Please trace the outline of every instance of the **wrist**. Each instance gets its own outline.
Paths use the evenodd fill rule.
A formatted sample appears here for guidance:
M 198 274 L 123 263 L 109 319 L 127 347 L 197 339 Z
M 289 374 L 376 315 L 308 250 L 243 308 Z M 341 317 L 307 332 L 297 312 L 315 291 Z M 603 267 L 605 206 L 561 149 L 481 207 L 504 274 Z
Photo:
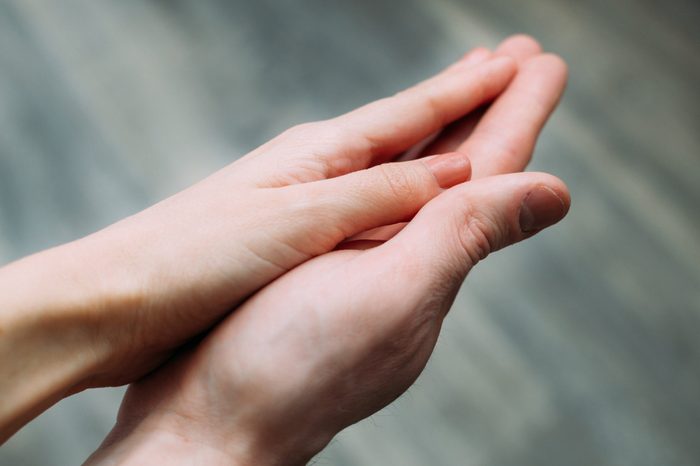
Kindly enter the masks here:
M 154 464 L 219 465 L 256 466 L 303 465 L 315 454 L 303 454 L 297 450 L 281 452 L 278 445 L 270 444 L 267 439 L 256 435 L 251 431 L 223 434 L 214 431 L 213 424 L 204 426 L 196 420 L 186 420 L 180 419 L 176 421 L 162 419 L 154 420 L 152 415 L 149 419 L 138 421 L 136 425 L 129 423 L 118 423 L 101 446 L 87 461 L 85 465 L 129 465 Z
M 179 465 L 234 465 L 245 464 L 238 462 L 232 462 L 230 457 L 223 452 L 206 444 L 202 444 L 191 439 L 166 430 L 156 430 L 148 431 L 136 430 L 123 437 L 113 431 L 100 448 L 89 457 L 84 465 L 98 466 L 158 464 Z
M 107 306 L 123 304 L 123 299 L 112 299 L 120 294 L 108 291 L 107 280 L 96 269 L 97 260 L 81 240 L 30 256 L 0 268 L 0 362 L 4 376 L 0 378 L 0 391 L 3 395 L 3 401 L 0 405 L 0 442 L 4 441 L 24 424 L 62 398 L 87 387 L 92 379 L 103 370 L 104 363 L 109 359 L 112 348 L 97 336 L 102 314 Z
M 200 361 L 187 359 L 195 355 L 184 355 L 171 363 L 175 373 L 169 373 L 167 366 L 145 379 L 130 386 L 120 408 L 117 423 L 93 457 L 101 460 L 90 464 L 130 464 L 118 462 L 125 458 L 137 464 L 152 464 L 145 460 L 151 455 L 157 455 L 165 442 L 175 442 L 179 444 L 174 450 L 181 463 L 196 464 L 203 457 L 211 458 L 206 464 L 254 465 L 258 466 L 305 465 L 328 444 L 337 431 L 333 429 L 320 430 L 313 420 L 316 416 L 312 412 L 307 416 L 298 412 L 302 417 L 285 415 L 280 412 L 276 415 L 254 401 L 231 393 L 214 402 L 196 385 L 187 384 L 186 372 Z M 119 458 L 119 461 L 107 462 L 107 458 Z M 210 379 L 208 385 L 217 385 L 216 381 Z

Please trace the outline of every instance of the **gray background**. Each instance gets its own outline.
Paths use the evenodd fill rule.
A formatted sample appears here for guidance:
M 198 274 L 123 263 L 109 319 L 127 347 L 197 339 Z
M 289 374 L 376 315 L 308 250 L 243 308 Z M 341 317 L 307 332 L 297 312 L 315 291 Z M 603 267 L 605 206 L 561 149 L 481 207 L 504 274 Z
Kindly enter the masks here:
M 332 116 L 421 80 L 476 45 L 494 46 L 509 33 L 529 32 L 570 61 L 571 81 L 565 100 L 540 140 L 533 168 L 553 172 L 569 183 L 574 208 L 565 222 L 525 243 L 494 255 L 472 272 L 449 317 L 434 357 L 416 385 L 394 405 L 342 433 L 317 459 L 319 465 L 700 465 L 700 180 L 700 96 L 700 3 L 693 0 L 665 2 L 624 0 L 555 1 L 361 0 L 348 1 L 214 0 L 181 1 L 5 0 L 0 1 L 0 261 L 4 262 L 90 232 L 167 196 L 236 158 L 293 123 Z M 0 449 L 0 465 L 77 464 L 87 457 L 112 425 L 122 389 L 93 390 L 64 401 L 34 421 Z

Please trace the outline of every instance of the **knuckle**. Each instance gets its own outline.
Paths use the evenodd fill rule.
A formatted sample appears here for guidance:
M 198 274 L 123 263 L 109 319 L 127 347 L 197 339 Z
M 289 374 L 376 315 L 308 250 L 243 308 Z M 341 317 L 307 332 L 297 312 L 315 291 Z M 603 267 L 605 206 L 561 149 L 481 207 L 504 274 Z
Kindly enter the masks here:
M 546 60 L 551 66 L 559 69 L 560 70 L 565 72 L 568 71 L 568 66 L 564 59 L 559 55 L 552 53 L 547 53 L 542 55 L 540 59 L 544 61 Z
M 401 168 L 393 164 L 385 164 L 374 167 L 373 169 L 388 188 L 392 196 L 398 199 L 411 198 L 418 194 L 420 184 L 416 174 L 413 171 Z
M 536 140 L 534 135 L 514 133 L 504 138 L 502 132 L 494 126 L 484 125 L 480 130 L 478 134 L 473 137 L 471 149 L 474 154 L 483 155 L 485 157 L 494 157 L 504 162 L 503 169 L 509 172 L 522 170 L 530 162 Z
M 291 127 L 284 131 L 281 135 L 282 138 L 286 140 L 292 140 L 297 141 L 309 139 L 313 137 L 312 135 L 316 133 L 319 129 L 318 127 L 318 123 L 310 122 L 306 122 L 304 123 L 298 124 Z
M 446 125 L 447 121 L 445 117 L 445 113 L 442 109 L 443 105 L 435 92 L 433 92 L 433 89 L 429 89 L 425 96 L 426 109 L 430 112 L 430 119 L 433 123 L 433 128 L 440 128 Z
M 334 119 L 297 124 L 285 131 L 282 136 L 286 142 L 308 146 L 310 145 L 325 150 L 332 150 L 347 143 L 353 139 L 348 136 L 348 131 L 344 125 Z
M 322 141 L 331 141 L 341 136 L 342 130 L 336 123 L 331 120 L 322 120 L 319 121 L 300 123 L 289 128 L 281 134 L 282 138 L 287 141 L 308 143 Z
M 467 209 L 466 216 L 460 219 L 459 232 L 458 237 L 460 241 L 460 245 L 469 259 L 471 266 L 475 265 L 480 261 L 484 259 L 491 253 L 503 247 L 510 235 L 510 229 L 509 225 L 498 220 L 494 215 L 475 208 Z
M 328 142 L 336 142 L 342 139 L 346 134 L 346 130 L 343 124 L 342 124 L 335 119 L 330 119 L 328 120 L 322 120 L 313 123 L 315 136 L 319 139 Z
M 511 44 L 516 43 L 522 47 L 528 49 L 534 53 L 541 53 L 542 49 L 541 45 L 536 39 L 531 36 L 527 34 L 519 33 L 521 34 L 516 34 L 507 39 Z
M 507 161 L 509 169 L 513 171 L 521 170 L 527 166 L 531 160 L 536 140 L 534 136 L 527 134 L 515 135 L 509 140 L 494 140 L 495 150 L 492 154 L 497 154 L 502 160 Z

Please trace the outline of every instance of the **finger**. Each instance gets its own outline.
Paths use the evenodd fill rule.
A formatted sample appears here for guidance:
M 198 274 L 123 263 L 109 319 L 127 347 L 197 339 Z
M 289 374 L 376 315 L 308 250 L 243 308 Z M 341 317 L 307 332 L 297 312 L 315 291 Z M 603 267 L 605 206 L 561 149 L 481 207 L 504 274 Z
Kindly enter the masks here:
M 361 240 L 370 240 L 383 242 L 388 240 L 400 232 L 407 224 L 407 222 L 401 222 L 393 224 L 381 226 L 358 234 L 348 239 L 348 241 Z
M 521 65 L 531 58 L 542 53 L 542 48 L 538 41 L 530 36 L 522 34 L 517 34 L 509 37 L 502 41 L 496 50 L 495 54 L 501 56 L 508 56 L 514 59 L 519 66 Z
M 443 129 L 438 136 L 423 149 L 413 154 L 413 158 L 427 156 L 433 154 L 447 153 L 460 150 L 460 146 L 466 141 L 488 109 L 488 106 L 482 106 L 464 117 L 452 123 Z M 523 34 L 512 36 L 504 40 L 497 48 L 495 54 L 499 56 L 510 56 L 520 67 L 531 57 L 542 53 L 542 46 L 533 38 Z M 350 240 L 372 240 L 376 242 L 387 241 L 402 229 L 404 224 L 390 225 L 359 234 Z M 469 64 L 494 55 L 486 49 L 477 48 L 466 55 L 463 60 Z M 503 131 L 510 131 L 506 126 Z
M 450 152 L 459 150 L 459 146 L 464 143 L 471 134 L 479 121 L 487 110 L 487 107 L 482 107 L 453 123 L 444 129 L 438 137 L 434 140 L 422 151 L 422 155 Z M 530 58 L 543 52 L 540 45 L 534 38 L 524 35 L 515 35 L 504 40 L 498 47 L 495 52 L 495 56 L 507 56 L 512 58 L 518 66 L 521 66 Z
M 429 153 L 425 153 L 425 148 L 429 146 L 438 137 L 442 137 L 445 128 L 429 136 L 411 147 L 407 150 L 394 157 L 393 161 L 399 161 L 412 160 L 423 156 L 449 152 L 454 150 L 449 150 L 442 152 L 438 150 L 434 150 Z M 459 61 L 454 66 L 468 67 L 477 65 L 482 63 L 493 57 L 493 53 L 488 49 L 481 47 L 477 47 L 469 52 Z M 466 116 L 448 125 L 447 128 L 456 124 L 466 118 Z M 457 148 L 460 143 L 455 143 L 452 148 Z M 469 114 L 474 113 L 474 111 Z
M 315 170 L 321 172 L 320 177 L 335 177 L 376 164 L 384 162 L 434 133 L 445 125 L 466 114 L 486 101 L 491 100 L 507 86 L 515 71 L 515 66 L 511 59 L 503 57 L 472 66 L 455 65 L 436 76 L 396 95 L 376 101 L 334 119 L 298 126 L 285 133 L 280 140 L 280 149 L 267 154 L 270 163 L 277 167 L 287 158 L 293 163 L 301 160 L 299 154 L 310 153 L 310 159 L 304 162 L 317 166 Z M 305 150 L 298 151 L 301 144 Z M 290 145 L 297 150 L 289 150 Z
M 361 251 L 374 248 L 384 243 L 384 240 L 358 239 L 356 240 L 350 240 L 344 241 L 338 245 L 335 249 L 338 250 L 350 250 Z
M 493 56 L 492 52 L 486 48 L 482 47 L 476 47 L 467 53 L 456 65 L 461 65 L 467 67 L 476 65 L 485 62 Z
M 468 154 L 472 161 L 474 178 L 519 171 L 523 170 L 529 162 L 538 136 L 545 123 L 555 108 L 565 88 L 567 77 L 567 66 L 560 57 L 549 54 L 542 54 L 530 59 L 520 66 L 518 73 L 508 88 L 490 107 L 473 130 L 470 136 L 457 150 Z
M 420 156 L 425 156 L 438 153 L 458 151 L 460 147 L 470 135 L 486 111 L 488 106 L 482 106 L 464 117 L 445 127 L 435 139 L 423 149 Z
M 370 229 L 410 219 L 424 204 L 448 188 L 468 180 L 470 176 L 470 161 L 464 154 L 451 153 L 412 161 L 384 164 L 328 180 L 280 188 L 285 198 L 295 200 L 302 210 L 295 213 L 295 217 L 311 222 L 314 231 L 331 232 L 328 241 L 332 244 L 318 244 L 321 253 L 326 252 L 345 240 Z M 371 237 L 354 239 L 375 240 Z
M 358 139 L 364 143 L 365 164 L 380 162 L 404 150 L 499 94 L 511 80 L 515 71 L 514 64 L 510 58 L 500 57 L 475 66 L 452 67 L 447 71 L 416 86 L 391 97 L 374 102 L 335 119 L 334 123 L 344 130 L 349 138 L 354 140 Z
M 394 277 L 406 276 L 404 281 L 393 279 L 388 282 L 407 289 L 400 295 L 410 300 L 411 296 L 404 296 L 408 292 L 421 296 L 433 295 L 442 291 L 448 294 L 455 292 L 470 269 L 490 253 L 529 237 L 558 221 L 566 215 L 570 205 L 569 193 L 562 181 L 550 175 L 541 173 L 519 173 L 491 177 L 470 181 L 447 191 L 426 205 L 400 233 L 385 244 L 366 252 L 363 261 L 374 264 L 381 264 L 386 273 Z M 406 287 L 405 279 L 412 280 L 411 287 Z

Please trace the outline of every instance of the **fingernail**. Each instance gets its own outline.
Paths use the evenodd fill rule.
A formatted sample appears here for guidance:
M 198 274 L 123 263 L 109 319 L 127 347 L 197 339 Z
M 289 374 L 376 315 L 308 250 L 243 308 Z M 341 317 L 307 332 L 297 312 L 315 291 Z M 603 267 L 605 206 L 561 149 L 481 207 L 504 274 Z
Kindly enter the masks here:
M 537 186 L 525 196 L 521 205 L 519 219 L 520 227 L 523 232 L 532 232 L 542 229 L 551 225 L 562 219 L 568 210 L 563 200 L 551 189 L 545 186 Z
M 437 181 L 441 188 L 446 189 L 458 184 L 466 181 L 470 178 L 471 172 L 471 166 L 468 157 L 461 153 L 453 152 L 439 155 L 431 158 L 425 159 L 424 163 L 432 173 Z

